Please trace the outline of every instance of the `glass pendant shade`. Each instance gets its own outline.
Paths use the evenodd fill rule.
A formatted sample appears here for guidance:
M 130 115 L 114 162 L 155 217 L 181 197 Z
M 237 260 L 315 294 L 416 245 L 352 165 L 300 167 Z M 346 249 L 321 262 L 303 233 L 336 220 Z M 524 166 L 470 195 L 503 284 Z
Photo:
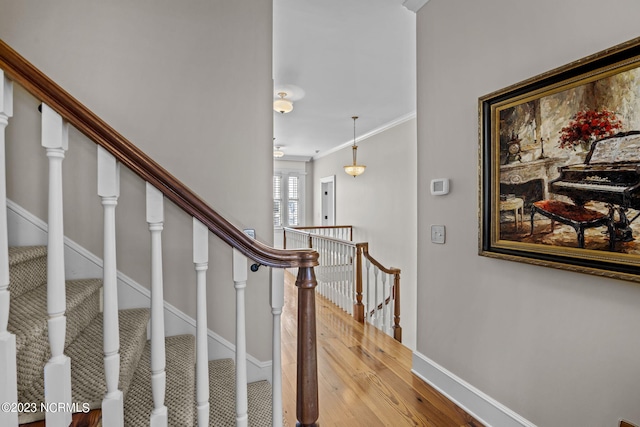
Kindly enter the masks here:
M 355 177 L 364 173 L 366 166 L 362 165 L 349 165 L 344 167 L 346 173 L 354 177 Z
M 273 156 L 275 158 L 279 158 L 283 157 L 285 153 L 279 148 L 281 147 L 277 147 L 274 149 Z
M 354 140 L 352 149 L 353 151 L 353 164 L 344 166 L 344 169 L 346 173 L 354 177 L 358 176 L 365 172 L 366 166 L 357 164 L 357 147 L 356 142 L 355 121 L 359 117 L 355 116 L 351 118 L 354 120 Z
M 282 92 L 281 92 L 277 94 L 281 97 L 275 101 L 274 102 L 273 106 L 274 110 L 282 114 L 291 112 L 293 109 L 293 104 L 290 100 L 286 99 L 285 100 L 286 93 Z

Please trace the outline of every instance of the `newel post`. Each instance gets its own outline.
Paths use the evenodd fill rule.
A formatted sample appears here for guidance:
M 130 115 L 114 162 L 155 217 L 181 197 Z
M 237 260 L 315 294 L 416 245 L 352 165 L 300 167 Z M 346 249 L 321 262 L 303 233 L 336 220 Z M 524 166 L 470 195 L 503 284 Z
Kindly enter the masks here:
M 357 251 L 356 256 L 356 304 L 354 304 L 354 316 L 355 320 L 361 323 L 364 323 L 364 306 L 362 302 L 363 294 L 362 271 L 363 244 L 356 244 Z
M 394 337 L 397 341 L 402 342 L 402 329 L 400 325 L 400 272 L 396 272 L 394 275 L 394 286 L 393 290 L 394 294 L 394 320 L 393 333 Z
M 315 289 L 317 284 L 313 267 L 299 267 L 296 283 L 298 290 L 298 320 L 297 367 L 297 426 L 317 426 L 319 412 L 318 399 L 317 355 L 316 332 L 315 297 Z

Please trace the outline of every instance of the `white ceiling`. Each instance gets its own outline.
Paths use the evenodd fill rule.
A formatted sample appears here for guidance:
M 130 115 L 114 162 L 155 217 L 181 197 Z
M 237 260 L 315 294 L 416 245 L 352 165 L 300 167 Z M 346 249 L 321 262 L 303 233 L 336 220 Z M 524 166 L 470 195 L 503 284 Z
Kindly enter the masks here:
M 274 0 L 273 41 L 274 101 L 281 90 L 287 91 L 294 102 L 294 111 L 286 114 L 274 113 L 274 145 L 282 146 L 287 158 L 304 159 L 322 155 L 353 141 L 353 116 L 360 116 L 356 124 L 358 137 L 375 132 L 414 115 L 416 106 L 416 52 L 415 13 L 403 6 L 403 0 Z

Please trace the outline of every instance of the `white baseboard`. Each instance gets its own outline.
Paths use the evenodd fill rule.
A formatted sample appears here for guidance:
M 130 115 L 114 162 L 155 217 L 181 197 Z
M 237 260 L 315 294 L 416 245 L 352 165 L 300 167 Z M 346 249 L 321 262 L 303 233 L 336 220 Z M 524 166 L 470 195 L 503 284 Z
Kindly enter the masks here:
M 413 356 L 412 372 L 428 383 L 487 427 L 537 427 L 532 423 L 463 380 L 425 356 L 414 351 Z
M 14 246 L 47 245 L 47 224 L 10 200 L 7 200 L 7 214 L 9 245 Z M 67 279 L 74 279 L 92 277 L 102 277 L 103 263 L 101 259 L 65 236 L 65 274 Z M 119 308 L 123 309 L 141 307 L 150 307 L 150 291 L 123 273 L 118 272 L 118 300 Z M 164 307 L 165 315 L 165 331 L 167 336 L 183 334 L 196 334 L 196 320 L 165 301 Z M 210 360 L 226 358 L 235 359 L 235 345 L 208 329 L 208 348 Z M 248 354 L 247 361 L 247 375 L 250 382 L 262 380 L 271 380 L 272 361 L 261 361 Z

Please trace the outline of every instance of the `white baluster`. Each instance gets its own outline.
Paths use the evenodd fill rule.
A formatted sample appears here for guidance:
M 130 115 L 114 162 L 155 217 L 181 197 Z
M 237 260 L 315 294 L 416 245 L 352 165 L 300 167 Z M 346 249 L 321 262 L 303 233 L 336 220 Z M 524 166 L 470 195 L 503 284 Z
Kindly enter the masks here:
M 48 243 L 47 272 L 47 279 L 48 331 L 51 350 L 51 358 L 45 366 L 44 375 L 45 388 L 47 392 L 45 398 L 47 404 L 71 403 L 71 368 L 70 359 L 63 354 L 64 350 L 66 327 L 66 311 L 64 255 L 63 204 L 62 171 L 62 164 L 68 145 L 68 125 L 59 114 L 46 105 L 42 103 L 42 145 L 46 150 L 46 154 L 49 159 Z M 49 411 L 46 415 L 46 423 L 50 426 L 68 426 L 71 421 L 71 413 L 64 411 Z
M 104 214 L 103 237 L 103 298 L 104 306 L 103 315 L 104 365 L 107 390 L 102 402 L 102 410 L 103 424 L 109 426 L 120 427 L 124 426 L 123 393 L 118 389 L 120 365 L 117 283 L 115 210 L 120 191 L 119 178 L 119 165 L 114 156 L 98 145 L 98 194 L 101 198 Z
M 4 72 L 0 69 L 0 402 L 17 403 L 17 378 L 16 355 L 16 344 L 15 335 L 9 333 L 7 329 L 10 306 L 8 245 L 6 208 L 6 171 L 5 148 L 5 128 L 8 124 L 8 120 L 13 114 L 13 84 L 4 76 Z M 10 427 L 18 426 L 18 412 L 0 411 L 0 425 Z
M 196 344 L 196 391 L 198 426 L 205 427 L 209 427 L 209 382 L 208 359 L 208 342 L 206 277 L 206 273 L 208 268 L 208 245 L 209 231 L 207 227 L 194 217 L 193 219 L 193 260 L 196 272 L 196 284 L 197 288 L 196 303 L 197 307 Z
M 167 427 L 167 408 L 164 403 L 166 386 L 166 366 L 164 320 L 163 277 L 161 234 L 163 227 L 164 216 L 163 209 L 163 194 L 157 189 L 147 182 L 146 187 L 146 214 L 151 236 L 151 380 L 154 408 L 150 417 L 150 427 Z
M 348 305 L 350 315 L 354 315 L 353 308 L 356 302 L 355 278 L 356 262 L 356 250 L 355 246 L 350 246 L 348 252 L 348 263 L 349 267 L 347 272 L 348 288 L 348 298 L 349 303 Z
M 370 274 L 370 262 L 368 258 L 365 258 L 366 283 L 367 295 L 367 302 L 365 305 L 365 320 L 372 324 L 371 303 L 371 299 L 374 298 L 374 294 L 375 290 L 372 291 L 371 287 Z
M 318 258 L 319 265 L 316 270 L 318 277 L 318 284 L 315 290 L 320 293 L 321 296 L 326 296 L 326 290 L 324 282 L 322 279 L 323 269 L 323 261 L 322 257 L 323 257 L 321 249 L 321 242 L 315 238 L 311 238 L 311 247 L 315 249 L 319 255 L 319 260 Z
M 273 271 L 270 291 L 273 320 L 272 366 L 272 393 L 273 397 L 272 402 L 273 407 L 272 412 L 273 417 L 272 422 L 272 427 L 281 427 L 283 420 L 282 395 L 282 374 L 281 341 L 281 316 L 284 303 L 284 272 L 281 268 Z
M 341 295 L 340 288 L 340 257 L 338 252 L 339 248 L 335 241 L 331 241 L 333 259 L 334 273 L 332 276 L 332 278 L 334 285 L 334 294 L 333 301 L 337 306 L 341 308 L 341 304 L 340 299 Z
M 387 326 L 389 320 L 388 317 L 388 310 L 386 302 L 387 290 L 387 279 L 388 275 L 381 271 L 382 293 L 382 298 L 380 304 L 381 304 L 382 318 L 382 322 L 379 327 L 383 332 L 388 333 Z
M 342 276 L 341 278 L 342 270 L 342 262 L 341 247 L 338 243 L 334 241 L 333 244 L 335 260 L 335 268 L 336 272 L 335 276 L 336 292 L 336 296 L 335 303 L 340 308 L 344 309 L 343 305 Z
M 247 379 L 246 346 L 245 297 L 245 291 L 247 279 L 247 258 L 237 250 L 233 248 L 233 274 L 234 286 L 236 290 L 236 427 L 246 427 L 248 423 Z
M 389 285 L 389 289 L 388 320 L 389 318 L 388 325 L 388 334 L 393 337 L 393 332 L 395 308 L 394 299 L 395 295 L 394 290 L 394 277 L 392 274 L 388 274 Z

